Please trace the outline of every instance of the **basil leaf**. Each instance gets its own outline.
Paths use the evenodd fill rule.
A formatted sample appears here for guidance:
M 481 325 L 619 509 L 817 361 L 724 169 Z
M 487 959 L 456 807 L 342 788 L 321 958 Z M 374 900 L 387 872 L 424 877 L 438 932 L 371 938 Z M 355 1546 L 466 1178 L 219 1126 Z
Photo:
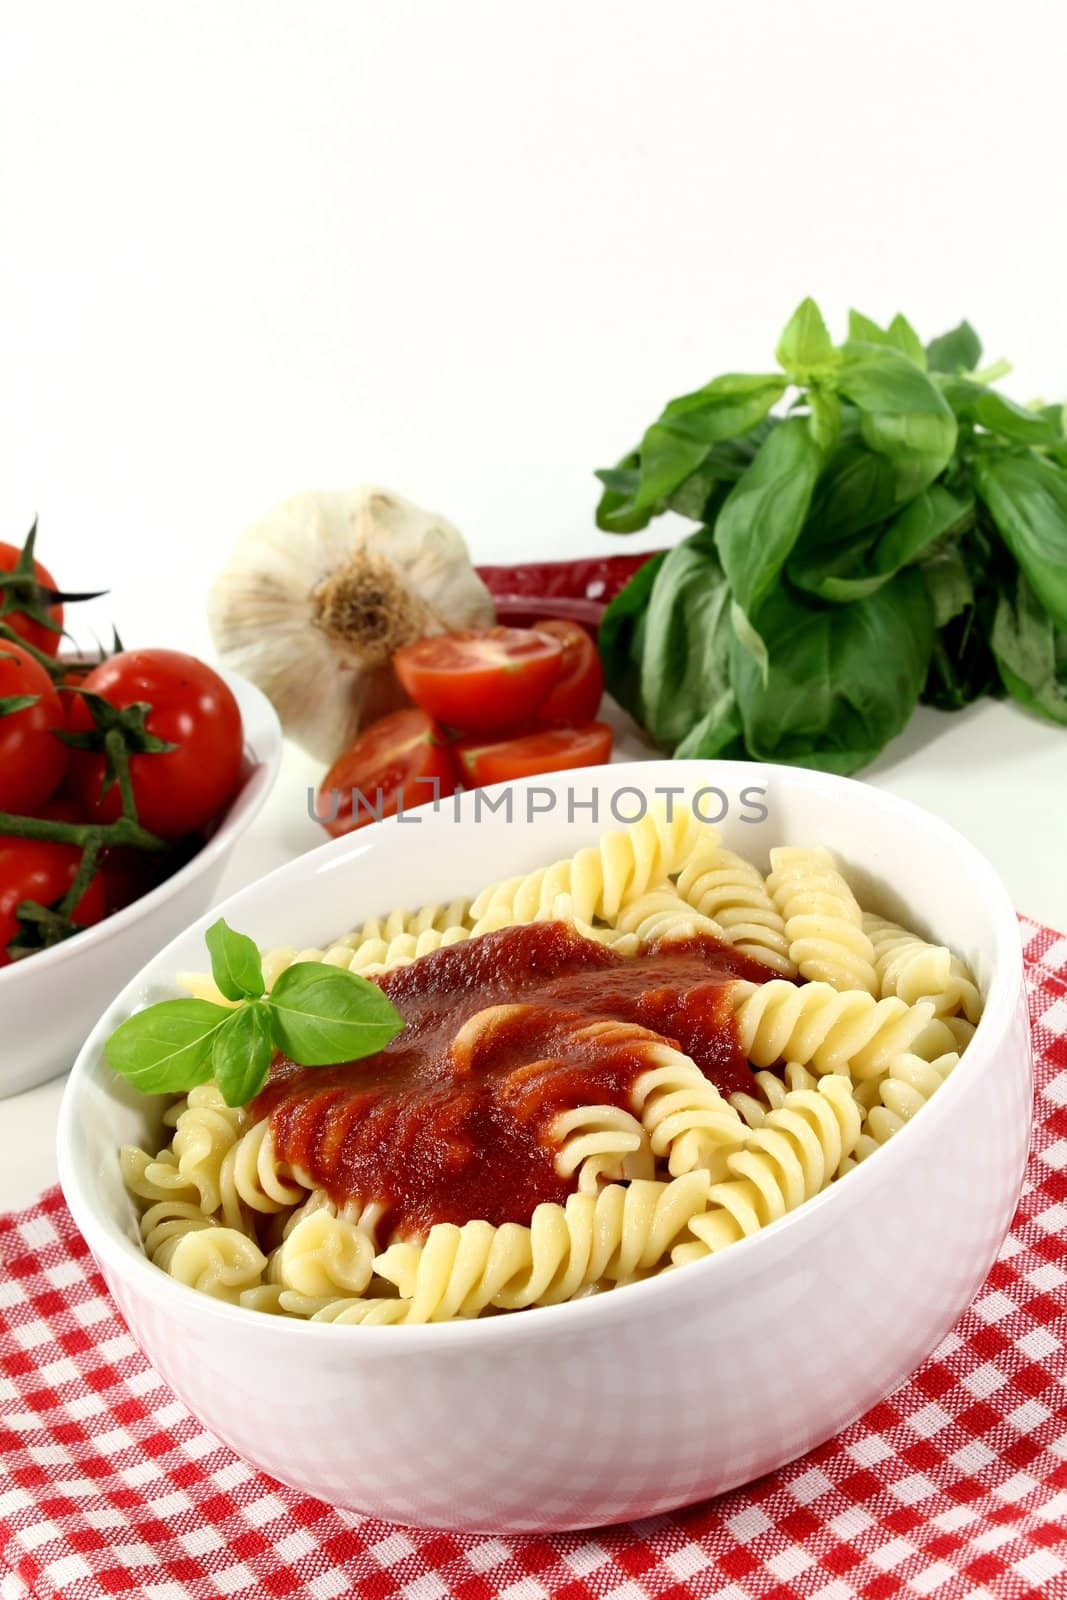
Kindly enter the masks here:
M 797 308 L 783 332 L 776 350 L 776 358 L 784 370 L 791 375 L 805 377 L 813 371 L 830 367 L 838 358 L 832 339 L 819 309 L 814 300 L 808 296 Z
M 809 427 L 813 438 L 824 458 L 828 457 L 836 447 L 841 434 L 842 410 L 840 399 L 836 391 L 819 382 L 813 381 L 809 386 L 808 394 L 809 412 Z
M 1001 595 L 993 624 L 992 646 L 1003 683 L 1013 697 L 1028 708 L 1056 722 L 1067 725 L 1067 630 L 1057 628 L 1038 600 L 1024 575 L 1020 573 L 1013 600 L 1007 593 Z
M 859 341 L 871 344 L 886 345 L 890 343 L 888 332 L 877 323 L 854 309 L 849 311 L 848 330 L 848 341 Z
M 206 931 L 205 939 L 211 958 L 212 976 L 220 992 L 231 1001 L 262 996 L 264 989 L 260 955 L 257 946 L 251 938 L 232 929 L 221 918 Z
M 979 522 L 958 540 L 932 546 L 919 565 L 933 600 L 938 628 L 927 678 L 921 698 L 926 703 L 945 710 L 960 710 L 985 694 L 1002 692 L 1001 682 L 989 640 L 999 596 L 1006 584 L 1013 582 L 1014 563 L 996 535 Z
M 215 1034 L 233 1015 L 230 1009 L 204 1000 L 188 998 L 161 1002 L 149 1006 L 125 1020 L 106 1040 L 104 1048 L 109 1065 L 145 1093 L 180 1092 L 207 1081 L 212 1075 L 211 1058 Z
M 669 750 L 685 737 L 711 701 L 729 689 L 730 591 L 716 552 L 713 531 L 703 527 L 670 550 L 658 568 L 647 602 L 638 690 L 643 724 L 656 743 Z
M 872 595 L 844 606 L 826 605 L 781 585 L 757 616 L 757 624 L 769 650 L 770 668 L 766 683 L 748 652 L 737 644 L 732 651 L 731 670 L 748 749 L 754 759 L 787 762 L 847 774 L 866 764 L 903 727 L 914 708 L 927 673 L 933 639 L 933 610 L 920 573 L 904 570 Z
M 798 541 L 798 550 L 806 547 L 809 540 L 823 546 L 846 540 L 885 520 L 896 507 L 896 475 L 889 461 L 865 446 L 858 439 L 844 438 L 825 468 L 817 487 L 806 527 Z
M 982 354 L 981 341 L 971 325 L 965 319 L 955 328 L 929 342 L 926 347 L 927 366 L 930 371 L 949 373 L 971 372 L 977 368 Z
M 597 526 L 607 532 L 628 533 L 644 529 L 660 509 L 652 506 L 641 512 L 635 512 L 633 508 L 640 481 L 639 452 L 632 451 L 620 461 L 616 468 L 598 470 L 595 475 L 605 487 L 597 507 L 596 518 Z
M 960 545 L 952 538 L 944 538 L 936 541 L 922 556 L 918 563 L 928 588 L 934 608 L 935 626 L 940 629 L 974 604 L 974 590 Z
M 403 1028 L 403 1020 L 379 986 L 347 970 L 315 962 L 300 962 L 285 970 L 274 984 L 269 1000 L 273 1040 L 278 1049 L 304 1066 L 326 1065 L 357 1059 L 380 1050 Z
M 927 354 L 918 335 L 904 316 L 897 313 L 886 330 L 856 310 L 849 313 L 849 341 L 858 341 L 895 349 L 924 371 L 927 366 Z
M 784 394 L 787 382 L 779 375 L 729 374 L 714 380 L 702 389 L 669 402 L 660 419 L 646 431 L 640 447 L 640 485 L 631 505 L 634 512 L 644 512 L 680 486 L 701 465 L 713 445 L 749 432 Z
M 1035 445 L 1053 444 L 1062 438 L 1061 418 L 1044 410 L 1031 410 L 1018 404 L 991 388 L 964 378 L 954 377 L 943 382 L 942 390 L 957 416 L 1014 442 Z
M 974 465 L 978 491 L 1004 541 L 1016 559 L 1038 599 L 1059 628 L 1067 630 L 1067 472 L 1031 454 L 980 457 Z
M 262 1001 L 251 1001 L 230 1013 L 227 1020 L 214 1035 L 211 1052 L 212 1074 L 226 1104 L 232 1107 L 244 1105 L 256 1095 L 266 1082 L 273 1054 L 271 1017 L 269 1004 Z
M 959 532 L 973 515 L 973 502 L 955 496 L 938 483 L 925 490 L 886 523 L 870 542 L 835 546 L 828 550 L 809 546 L 788 566 L 790 580 L 820 598 L 840 603 L 861 598 L 876 591 L 901 568 L 915 561 L 922 551 L 950 530 Z
M 732 688 L 723 690 L 676 748 L 674 754 L 676 759 L 744 759 L 747 754 L 736 696 Z
M 904 504 L 940 475 L 951 458 L 956 444 L 957 424 L 951 409 L 936 384 L 908 358 L 894 349 L 851 340 L 843 348 L 844 359 L 838 374 L 839 390 L 860 409 L 860 434 L 870 449 L 887 458 L 894 468 L 896 504 Z
M 888 342 L 923 371 L 927 369 L 927 358 L 925 349 L 919 336 L 910 323 L 902 314 L 898 313 L 893 318 L 887 331 Z
M 662 552 L 645 562 L 606 607 L 598 629 L 598 646 L 608 692 L 643 725 L 644 715 L 640 688 L 641 666 L 647 633 L 647 606 L 656 577 L 669 552 Z
M 785 421 L 766 438 L 751 465 L 728 495 L 715 524 L 715 543 L 735 601 L 750 626 L 756 611 L 773 588 L 807 518 L 822 458 L 806 419 L 797 417 Z

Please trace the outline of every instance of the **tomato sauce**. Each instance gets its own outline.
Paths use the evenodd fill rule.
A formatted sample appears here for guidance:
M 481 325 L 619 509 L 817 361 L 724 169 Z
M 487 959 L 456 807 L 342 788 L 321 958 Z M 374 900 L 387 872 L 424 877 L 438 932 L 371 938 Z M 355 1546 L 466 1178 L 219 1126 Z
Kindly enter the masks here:
M 639 1042 L 665 1040 L 686 1052 L 723 1094 L 752 1087 L 752 1073 L 738 1043 L 728 990 L 734 977 L 767 982 L 773 972 L 708 935 L 649 944 L 636 955 L 625 957 L 557 922 L 507 928 L 441 949 L 375 979 L 405 1019 L 405 1028 L 384 1050 L 358 1061 L 308 1069 L 279 1054 L 251 1113 L 270 1117 L 277 1155 L 339 1204 L 377 1202 L 384 1207 L 381 1237 L 422 1235 L 436 1221 L 526 1222 L 543 1201 L 562 1203 L 577 1181 L 558 1176 L 550 1128 L 558 1113 L 587 1104 L 629 1107 L 632 1083 L 648 1065 Z M 604 1018 L 634 1025 L 616 1038 L 598 1037 L 588 1025 Z

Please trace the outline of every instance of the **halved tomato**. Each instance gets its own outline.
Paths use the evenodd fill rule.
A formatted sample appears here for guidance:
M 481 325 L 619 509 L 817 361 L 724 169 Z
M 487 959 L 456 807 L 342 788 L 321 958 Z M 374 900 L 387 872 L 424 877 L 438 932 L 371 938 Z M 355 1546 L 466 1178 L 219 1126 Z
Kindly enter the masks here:
M 511 738 L 488 742 L 473 738 L 460 741 L 453 746 L 453 755 L 467 786 L 479 787 L 574 768 L 597 765 L 609 761 L 612 745 L 612 730 L 606 723 L 594 721 L 582 727 L 546 729 Z
M 393 660 L 401 684 L 417 705 L 439 721 L 468 733 L 498 732 L 528 722 L 548 696 L 559 675 L 564 653 L 558 640 L 534 630 L 496 627 L 484 630 L 466 630 L 415 641 L 397 651 Z
M 316 804 L 317 821 L 335 838 L 373 821 L 454 793 L 455 777 L 444 738 L 431 718 L 424 711 L 413 709 L 395 713 L 368 725 L 348 750 L 334 762 L 319 787 Z
M 541 703 L 536 714 L 536 721 L 556 725 L 561 724 L 573 726 L 586 723 L 597 715 L 604 688 L 604 676 L 596 644 L 584 628 L 572 621 L 552 618 L 536 621 L 533 625 L 535 630 L 559 640 L 563 651 L 560 673 L 546 700 Z

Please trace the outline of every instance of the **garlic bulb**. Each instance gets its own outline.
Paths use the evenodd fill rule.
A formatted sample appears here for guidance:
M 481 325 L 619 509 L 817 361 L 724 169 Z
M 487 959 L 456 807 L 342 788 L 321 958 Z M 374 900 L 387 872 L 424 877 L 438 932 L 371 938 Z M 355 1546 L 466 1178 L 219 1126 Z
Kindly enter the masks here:
M 240 535 L 229 562 L 208 593 L 208 619 L 221 663 L 260 687 L 273 702 L 287 735 L 320 760 L 331 762 L 351 743 L 361 726 L 408 703 L 391 666 L 392 652 L 413 639 L 459 628 L 492 625 L 495 615 L 489 592 L 473 570 L 463 537 L 451 524 L 385 489 L 365 486 L 350 491 L 305 493 L 287 499 Z

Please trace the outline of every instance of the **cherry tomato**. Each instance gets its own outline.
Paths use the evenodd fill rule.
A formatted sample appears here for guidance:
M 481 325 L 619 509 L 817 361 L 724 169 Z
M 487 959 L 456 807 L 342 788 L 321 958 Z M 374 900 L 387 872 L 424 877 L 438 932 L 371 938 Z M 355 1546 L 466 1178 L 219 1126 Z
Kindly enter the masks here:
M 557 640 L 532 630 L 496 627 L 484 630 L 466 630 L 415 641 L 396 652 L 393 663 L 402 686 L 417 705 L 439 721 L 467 732 L 496 732 L 518 726 L 528 720 L 544 702 L 559 675 L 564 651 Z
M 559 640 L 563 651 L 560 674 L 549 694 L 536 711 L 536 720 L 547 724 L 575 726 L 586 723 L 595 717 L 603 694 L 604 682 L 603 672 L 596 644 L 587 632 L 575 622 L 553 618 L 537 621 L 534 625 L 535 630 Z
M 48 628 L 45 624 L 19 611 L 4 613 L 3 621 L 34 647 L 53 656 L 57 654 L 61 640 L 61 634 Z M 0 541 L 0 574 L 9 573 L 14 569 L 21 553 L 19 548 L 9 543 Z M 33 564 L 35 576 L 40 584 L 54 590 L 57 586 L 49 570 L 41 563 L 35 560 Z M 61 629 L 63 620 L 63 608 L 61 603 L 48 607 L 51 616 Z
M 382 817 L 451 795 L 455 787 L 455 777 L 445 740 L 427 713 L 414 709 L 396 712 L 369 725 L 346 752 L 330 767 L 319 789 L 316 808 L 320 822 L 335 838 Z
M 138 701 L 151 705 L 145 725 L 148 732 L 176 745 L 170 752 L 132 752 L 129 765 L 139 822 L 162 838 L 177 838 L 203 827 L 225 809 L 240 786 L 243 746 L 241 714 L 230 689 L 216 672 L 192 656 L 168 649 L 141 649 L 122 652 L 107 659 L 88 674 L 82 686 L 122 709 Z M 93 821 L 110 822 L 121 814 L 121 802 L 117 784 L 101 795 L 105 769 L 104 755 L 95 751 L 71 750 L 69 790 Z M 67 720 L 73 732 L 93 727 L 93 719 L 82 697 L 75 695 Z
M 81 851 L 73 845 L 9 836 L 0 836 L 0 967 L 11 962 L 6 948 L 16 937 L 20 930 L 16 914 L 19 904 L 26 899 L 50 906 L 61 899 L 70 886 L 80 863 Z M 74 910 L 72 920 L 82 926 L 88 926 L 101 920 L 106 913 L 105 890 L 102 875 L 96 872 Z
M 493 741 L 466 739 L 454 744 L 452 752 L 465 782 L 470 786 L 477 787 L 517 780 L 546 773 L 601 764 L 609 760 L 612 746 L 612 729 L 604 723 L 593 721 L 583 727 L 544 729 L 512 738 Z
M 65 711 L 46 671 L 22 646 L 0 639 L 0 701 L 13 696 L 37 696 L 35 703 L 21 710 L 3 712 L 0 705 L 0 810 L 24 815 L 42 805 L 57 789 L 67 768 L 68 752 L 53 731 L 66 728 Z

